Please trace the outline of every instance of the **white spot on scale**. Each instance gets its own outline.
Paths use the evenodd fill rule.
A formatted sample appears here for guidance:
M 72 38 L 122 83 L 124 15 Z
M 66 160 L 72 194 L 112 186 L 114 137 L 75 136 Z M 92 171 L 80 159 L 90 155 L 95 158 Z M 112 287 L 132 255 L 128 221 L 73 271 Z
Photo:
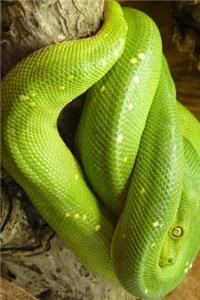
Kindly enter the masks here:
M 158 221 L 154 221 L 156 222 L 153 222 L 152 226 L 153 224 L 153 228 L 154 226 L 155 228 L 159 226 L 159 222 Z
M 145 288 L 145 294 L 149 293 L 148 292 L 147 288 L 146 290 Z
M 68 212 L 66 212 L 65 215 L 66 218 L 70 217 L 70 213 Z
M 124 135 L 120 134 L 116 137 L 118 138 L 116 139 L 118 143 L 122 142 L 123 140 L 123 136 Z
M 100 90 L 101 90 L 101 92 L 105 91 L 105 89 L 106 89 L 104 85 L 103 85 Z
M 124 38 L 120 38 L 119 41 L 119 43 L 124 43 L 125 39 L 124 41 Z
M 36 105 L 36 103 L 35 102 L 31 102 L 28 104 L 32 107 L 35 107 Z
M 22 101 L 27 101 L 25 100 L 29 99 L 29 97 L 24 95 L 19 95 L 19 100 Z
M 84 214 L 82 219 L 83 219 L 84 222 L 87 218 L 87 215 Z
M 95 230 L 96 232 L 100 230 L 101 228 L 101 224 L 100 226 L 99 224 L 95 226 Z
M 187 266 L 184 270 L 185 274 L 186 273 L 188 272 L 188 268 Z
M 67 80 L 73 80 L 74 79 L 74 75 L 68 75 L 67 78 Z
M 155 246 L 156 245 L 155 242 L 153 242 L 150 247 L 151 248 Z
M 79 180 L 77 179 L 79 178 L 77 174 L 75 176 L 75 180 Z
M 139 77 L 136 75 L 133 79 L 134 83 L 137 83 L 135 84 L 139 83 Z
M 132 64 L 136 64 L 137 62 L 137 58 L 133 57 L 130 61 Z
M 101 62 L 102 65 L 105 65 L 106 64 L 106 60 L 104 59 L 102 59 Z
M 80 216 L 77 212 L 74 216 L 74 219 L 79 219 L 80 217 Z
M 127 107 L 130 112 L 133 108 L 133 104 L 132 103 L 128 103 L 127 106 Z
M 115 50 L 113 53 L 113 55 L 114 57 L 118 57 L 119 55 L 119 50 Z
M 190 262 L 189 269 L 191 269 L 193 265 L 192 262 L 191 264 Z
M 128 158 L 126 155 L 123 159 L 124 162 L 127 162 Z
M 143 186 L 140 191 L 141 194 L 143 195 L 145 192 L 145 188 Z
M 139 53 L 138 56 L 139 59 L 144 60 L 146 56 L 144 53 Z

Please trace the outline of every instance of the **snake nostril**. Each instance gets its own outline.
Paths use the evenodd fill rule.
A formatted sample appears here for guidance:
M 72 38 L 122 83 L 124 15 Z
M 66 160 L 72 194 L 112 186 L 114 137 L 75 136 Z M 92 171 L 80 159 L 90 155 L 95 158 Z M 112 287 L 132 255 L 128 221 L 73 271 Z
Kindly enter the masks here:
M 178 238 L 182 236 L 183 236 L 183 234 L 184 232 L 182 227 L 178 226 L 177 226 L 173 228 L 171 232 L 172 236 L 176 238 Z
M 163 268 L 168 266 L 174 264 L 175 261 L 174 258 L 170 257 L 169 258 L 161 257 L 159 264 L 160 267 Z

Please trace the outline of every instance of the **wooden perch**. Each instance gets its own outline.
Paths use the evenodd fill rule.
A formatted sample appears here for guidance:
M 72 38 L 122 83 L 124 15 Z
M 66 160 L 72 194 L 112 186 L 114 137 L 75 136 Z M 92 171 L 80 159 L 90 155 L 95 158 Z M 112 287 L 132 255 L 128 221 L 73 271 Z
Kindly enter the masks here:
M 21 287 L 17 286 L 14 284 L 2 278 L 0 278 L 0 294 L 1 300 L 37 300 L 36 298 L 32 296 L 23 289 Z

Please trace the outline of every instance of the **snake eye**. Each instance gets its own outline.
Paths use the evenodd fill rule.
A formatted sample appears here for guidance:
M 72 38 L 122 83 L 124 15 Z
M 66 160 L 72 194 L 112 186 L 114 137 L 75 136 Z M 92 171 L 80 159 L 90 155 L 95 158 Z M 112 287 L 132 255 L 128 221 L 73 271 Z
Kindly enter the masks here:
M 178 238 L 182 236 L 183 236 L 183 234 L 184 232 L 182 227 L 178 226 L 177 226 L 173 228 L 171 232 L 172 236 L 176 238 Z

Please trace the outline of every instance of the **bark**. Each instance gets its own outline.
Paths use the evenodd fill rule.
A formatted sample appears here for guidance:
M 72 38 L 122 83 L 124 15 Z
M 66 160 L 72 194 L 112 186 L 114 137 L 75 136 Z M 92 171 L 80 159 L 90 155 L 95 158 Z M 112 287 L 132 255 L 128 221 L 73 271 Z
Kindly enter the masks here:
M 200 5 L 199 1 L 181 1 L 177 2 L 174 10 L 174 14 L 175 22 L 173 32 L 173 40 L 176 44 L 180 52 L 184 52 L 187 53 L 191 60 L 196 66 L 200 72 L 200 41 L 199 43 L 200 37 Z
M 103 8 L 104 0 L 92 1 L 94 0 L 31 0 L 27 1 L 21 0 L 4 0 L 2 3 L 2 76 L 15 65 L 15 64 L 30 53 L 49 44 L 56 43 L 65 40 L 75 39 L 92 35 L 98 30 L 103 17 Z
M 0 288 L 1 286 L 0 292 L 0 296 L 2 300 L 25 300 L 23 299 L 30 300 L 37 300 L 36 298 L 32 296 L 23 289 L 8 281 L 2 278 L 0 278 Z

